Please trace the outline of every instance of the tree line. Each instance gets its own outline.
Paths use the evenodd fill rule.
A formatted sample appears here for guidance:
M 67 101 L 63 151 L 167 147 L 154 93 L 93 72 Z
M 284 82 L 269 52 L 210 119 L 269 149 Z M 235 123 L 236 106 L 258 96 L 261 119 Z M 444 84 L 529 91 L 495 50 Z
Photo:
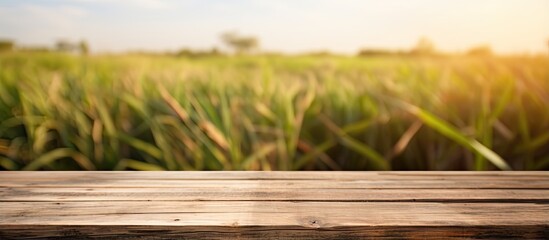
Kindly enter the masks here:
M 445 55 L 444 53 L 436 49 L 435 44 L 430 40 L 426 38 L 421 38 L 412 49 L 408 50 L 400 50 L 374 49 L 369 48 L 360 50 L 357 54 L 359 56 L 375 56 L 394 55 L 405 56 L 403 55 L 420 56 L 434 56 Z M 473 56 L 492 56 L 494 53 L 489 45 L 479 45 L 471 48 L 466 51 L 464 55 Z
M 90 53 L 90 47 L 84 39 L 78 42 L 73 42 L 65 40 L 58 40 L 53 48 L 43 47 L 36 47 L 20 46 L 16 45 L 14 41 L 0 39 L 0 52 L 7 52 L 17 50 L 35 52 L 41 52 L 54 51 L 87 55 Z M 436 49 L 435 44 L 430 40 L 426 38 L 421 38 L 411 50 L 393 50 L 374 48 L 365 48 L 358 51 L 357 56 L 367 57 L 372 56 L 381 56 L 394 55 L 401 56 L 405 55 L 418 56 L 435 56 L 444 54 Z M 242 35 L 236 32 L 226 32 L 220 35 L 220 39 L 225 46 L 229 48 L 231 53 L 237 55 L 243 55 L 259 53 L 260 42 L 257 37 L 246 35 Z M 216 46 L 209 50 L 200 50 L 184 48 L 174 52 L 160 53 L 140 52 L 138 53 L 169 55 L 181 57 L 201 57 L 227 55 L 227 53 L 219 50 Z M 466 55 L 473 56 L 492 56 L 494 53 L 489 45 L 480 45 L 471 48 L 465 52 Z M 322 51 L 318 52 L 310 53 L 308 55 L 318 56 L 335 55 L 327 51 Z M 546 44 L 549 48 L 549 39 Z
M 55 51 L 68 53 L 72 53 L 84 55 L 88 55 L 90 51 L 89 46 L 87 42 L 83 40 L 78 42 L 73 42 L 65 40 L 60 40 L 55 43 L 54 47 L 40 46 L 26 46 L 22 45 L 20 46 L 15 43 L 15 41 L 9 40 L 0 40 L 0 52 L 20 51 L 27 52 L 48 52 Z

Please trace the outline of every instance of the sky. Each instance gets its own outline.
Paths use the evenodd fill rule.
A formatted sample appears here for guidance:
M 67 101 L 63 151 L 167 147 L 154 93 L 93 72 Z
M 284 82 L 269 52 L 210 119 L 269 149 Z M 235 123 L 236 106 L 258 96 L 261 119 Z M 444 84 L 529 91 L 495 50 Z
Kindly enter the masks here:
M 363 48 L 409 49 L 422 37 L 430 39 L 438 49 L 451 52 L 464 51 L 473 46 L 489 44 L 498 53 L 535 53 L 548 51 L 549 37 L 549 0 L 34 0 L 0 0 L 0 39 L 11 39 L 22 45 L 42 45 L 51 46 L 59 39 L 75 41 L 85 39 L 94 52 L 138 50 L 164 51 L 185 48 L 206 49 L 223 46 L 219 36 L 224 32 L 231 31 L 258 37 L 262 50 L 292 53 L 325 50 L 343 53 L 354 53 Z

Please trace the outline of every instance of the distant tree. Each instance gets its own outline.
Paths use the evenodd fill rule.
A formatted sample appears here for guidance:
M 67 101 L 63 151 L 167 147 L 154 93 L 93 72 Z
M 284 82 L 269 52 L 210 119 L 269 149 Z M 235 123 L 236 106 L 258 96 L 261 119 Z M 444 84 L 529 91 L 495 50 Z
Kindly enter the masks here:
M 424 37 L 418 41 L 416 45 L 412 50 L 412 54 L 421 55 L 432 55 L 436 53 L 435 47 L 434 43 L 430 40 Z
M 83 40 L 81 42 L 80 40 L 79 46 L 79 50 L 82 55 L 88 55 L 89 53 L 89 46 L 87 42 Z
M 472 56 L 489 56 L 493 55 L 493 52 L 489 45 L 482 45 L 480 46 L 474 47 L 467 51 L 467 55 Z
M 210 53 L 213 57 L 214 56 L 222 55 L 222 53 L 217 47 L 213 47 L 210 51 Z
M 6 52 L 14 50 L 15 44 L 13 41 L 9 40 L 0 40 L 0 52 Z
M 194 58 L 205 57 L 219 56 L 223 54 L 215 47 L 209 50 L 196 50 L 185 48 L 181 49 L 174 54 L 175 56 L 180 57 Z
M 233 32 L 228 32 L 221 35 L 221 39 L 225 44 L 231 48 L 238 54 L 250 53 L 251 52 L 259 47 L 259 41 L 257 38 L 250 36 L 242 36 L 237 33 Z
M 75 50 L 76 48 L 76 46 L 70 42 L 64 40 L 60 40 L 56 42 L 56 50 L 62 52 L 71 52 Z

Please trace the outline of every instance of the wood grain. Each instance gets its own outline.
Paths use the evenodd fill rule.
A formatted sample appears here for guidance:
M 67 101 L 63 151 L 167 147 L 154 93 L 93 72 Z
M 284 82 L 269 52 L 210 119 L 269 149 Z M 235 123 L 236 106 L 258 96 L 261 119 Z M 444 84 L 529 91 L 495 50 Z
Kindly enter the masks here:
M 406 238 L 419 239 L 462 238 L 494 239 L 513 238 L 549 239 L 549 174 L 545 172 L 0 172 L 0 239 L 41 238 L 84 238 L 127 239 L 138 238 L 171 239 L 175 238 L 190 239 L 202 238 L 211 239 L 237 238 L 242 239 L 273 238 L 278 239 L 399 239 Z

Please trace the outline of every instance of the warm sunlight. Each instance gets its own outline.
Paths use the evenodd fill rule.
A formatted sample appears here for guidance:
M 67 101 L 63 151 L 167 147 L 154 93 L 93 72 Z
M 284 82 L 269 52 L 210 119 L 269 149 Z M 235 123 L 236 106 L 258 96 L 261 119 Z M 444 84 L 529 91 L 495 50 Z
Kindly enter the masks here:
M 332 1 L 324 0 L 293 0 L 263 1 L 242 0 L 232 1 L 210 0 L 186 0 L 182 1 L 168 0 L 85 0 L 71 1 L 67 0 L 23 1 L 8 0 L 0 2 L 0 38 L 14 40 L 22 44 L 33 45 L 50 45 L 60 39 L 75 41 L 85 39 L 93 46 L 92 51 L 159 50 L 174 50 L 185 47 L 206 49 L 223 46 L 218 40 L 219 33 L 231 30 L 260 37 L 263 50 L 281 52 L 297 52 L 327 50 L 335 52 L 354 53 L 362 48 L 381 48 L 408 49 L 422 36 L 431 39 L 440 50 L 452 52 L 463 51 L 474 45 L 490 45 L 498 53 L 537 53 L 546 51 L 549 37 L 549 1 L 543 0 L 466 0 L 462 1 L 444 0 L 395 0 L 391 1 L 353 0 Z

